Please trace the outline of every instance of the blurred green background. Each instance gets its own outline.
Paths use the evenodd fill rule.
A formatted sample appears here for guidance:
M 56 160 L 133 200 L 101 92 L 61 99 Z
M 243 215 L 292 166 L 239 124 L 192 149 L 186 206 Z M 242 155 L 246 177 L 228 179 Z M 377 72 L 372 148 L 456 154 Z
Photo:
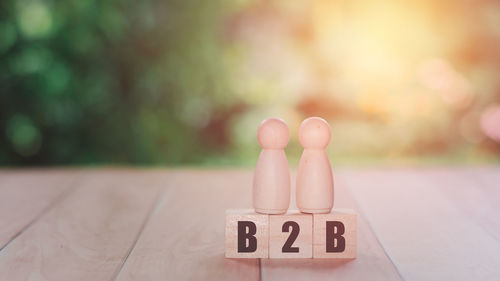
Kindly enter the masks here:
M 296 137 L 299 123 L 308 116 L 321 116 L 330 122 L 333 136 L 328 149 L 333 164 L 477 163 L 498 162 L 500 152 L 500 3 L 496 1 L 360 1 L 263 1 L 79 0 L 5 0 L 0 2 L 0 164 L 5 166 L 26 165 L 108 164 L 161 165 L 254 165 L 259 153 L 256 131 L 261 120 L 268 117 L 281 117 L 289 124 L 292 136 L 287 152 L 292 166 L 297 164 L 301 149 Z

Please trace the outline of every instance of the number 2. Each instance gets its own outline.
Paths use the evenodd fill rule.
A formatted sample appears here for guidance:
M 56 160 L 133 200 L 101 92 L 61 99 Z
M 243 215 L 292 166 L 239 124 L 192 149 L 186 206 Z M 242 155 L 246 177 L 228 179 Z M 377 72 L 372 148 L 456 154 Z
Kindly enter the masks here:
M 299 251 L 299 247 L 292 247 L 293 244 L 297 238 L 299 234 L 300 230 L 300 228 L 297 222 L 292 221 L 288 221 L 283 224 L 282 228 L 282 232 L 289 232 L 291 227 L 291 231 L 290 235 L 285 243 L 282 248 L 282 252 L 285 253 L 298 253 Z

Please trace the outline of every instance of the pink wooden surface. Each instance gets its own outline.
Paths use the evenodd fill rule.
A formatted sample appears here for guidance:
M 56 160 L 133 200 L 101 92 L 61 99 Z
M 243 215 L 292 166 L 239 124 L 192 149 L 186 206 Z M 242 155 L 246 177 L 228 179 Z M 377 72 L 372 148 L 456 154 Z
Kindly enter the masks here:
M 314 260 L 281 260 L 257 259 L 233 260 L 224 258 L 224 214 L 226 208 L 251 208 L 252 170 L 140 170 L 134 169 L 72 170 L 0 170 L 0 246 L 0 276 L 0 280 L 285 280 L 497 280 L 500 275 L 500 204 L 500 167 L 474 167 L 470 168 L 340 169 L 334 171 L 336 192 L 335 207 L 355 209 L 358 213 L 358 259 L 351 261 Z M 293 188 L 291 206 L 295 204 Z
M 39 171 L 25 172 L 15 171 L 5 172 L 0 177 L 0 250 L 4 247 L 30 224 L 61 198 L 70 188 L 73 182 L 78 180 L 78 172 L 44 171 Z
M 437 169 L 403 169 L 384 170 L 380 169 L 360 172 L 349 171 L 342 174 L 361 208 L 361 212 L 365 215 L 378 239 L 404 279 L 411 280 L 497 280 L 500 275 L 500 241 L 492 234 L 499 232 L 497 220 L 488 218 L 500 215 L 500 206 L 489 204 L 487 197 L 496 195 L 496 190 L 486 191 L 478 182 L 468 170 L 458 169 Z M 489 178 L 492 172 L 498 174 L 499 170 L 495 168 L 488 173 Z M 477 173 L 477 178 L 483 178 L 483 174 Z M 499 184 L 494 190 L 500 188 Z
M 251 182 L 247 179 L 252 174 L 245 172 L 178 171 L 161 175 L 165 184 L 165 190 L 158 206 L 119 275 L 117 280 L 241 280 L 258 280 L 259 276 L 258 259 L 247 259 L 237 260 L 224 258 L 224 239 L 225 209 L 232 208 L 239 206 L 249 208 L 251 195 Z
M 157 184 L 153 183 L 144 175 L 138 175 L 132 172 L 108 172 L 87 172 L 74 191 L 43 215 L 0 252 L 0 276 L 2 280 L 89 280 L 98 281 L 111 279 L 129 252 L 146 218 L 151 210 L 157 196 L 159 189 Z

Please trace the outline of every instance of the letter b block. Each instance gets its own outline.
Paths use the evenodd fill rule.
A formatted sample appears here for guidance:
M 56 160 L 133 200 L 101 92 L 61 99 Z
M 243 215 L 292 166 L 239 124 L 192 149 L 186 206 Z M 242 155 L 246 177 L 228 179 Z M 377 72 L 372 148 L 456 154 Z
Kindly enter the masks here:
M 226 210 L 226 249 L 225 256 L 228 258 L 268 258 L 269 254 L 268 250 L 269 236 L 269 216 L 261 214 L 254 213 L 253 210 Z
M 330 214 L 313 214 L 313 258 L 334 258 L 347 259 L 356 258 L 356 244 L 356 214 L 351 210 L 334 209 Z

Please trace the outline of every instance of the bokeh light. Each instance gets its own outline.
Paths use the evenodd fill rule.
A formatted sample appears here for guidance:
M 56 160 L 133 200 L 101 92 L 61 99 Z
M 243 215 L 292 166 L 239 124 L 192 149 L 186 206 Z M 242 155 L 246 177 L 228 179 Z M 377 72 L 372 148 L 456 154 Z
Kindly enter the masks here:
M 481 126 L 485 134 L 490 138 L 495 141 L 500 143 L 500 105 L 496 104 L 498 105 L 492 105 L 487 108 L 484 112 L 481 118 Z
M 41 1 L 32 1 L 30 0 L 26 1 L 22 0 L 20 1 L 16 1 L 18 24 L 20 30 L 25 37 L 30 38 L 38 38 L 47 36 L 51 32 L 53 25 L 53 21 L 51 12 L 49 8 L 45 2 Z
M 35 0 L 7 1 L 0 2 L 0 165 L 101 164 L 254 165 L 260 149 L 256 140 L 256 129 L 262 119 L 273 116 L 284 118 L 290 126 L 291 140 L 286 152 L 293 167 L 302 153 L 296 132 L 301 121 L 308 116 L 320 116 L 331 122 L 333 137 L 328 149 L 332 162 L 345 164 L 374 163 L 484 162 L 498 161 L 500 153 L 500 3 L 493 1 L 359 1 L 312 1 L 216 0 L 207 2 L 193 1 L 68 0 L 64 1 Z

